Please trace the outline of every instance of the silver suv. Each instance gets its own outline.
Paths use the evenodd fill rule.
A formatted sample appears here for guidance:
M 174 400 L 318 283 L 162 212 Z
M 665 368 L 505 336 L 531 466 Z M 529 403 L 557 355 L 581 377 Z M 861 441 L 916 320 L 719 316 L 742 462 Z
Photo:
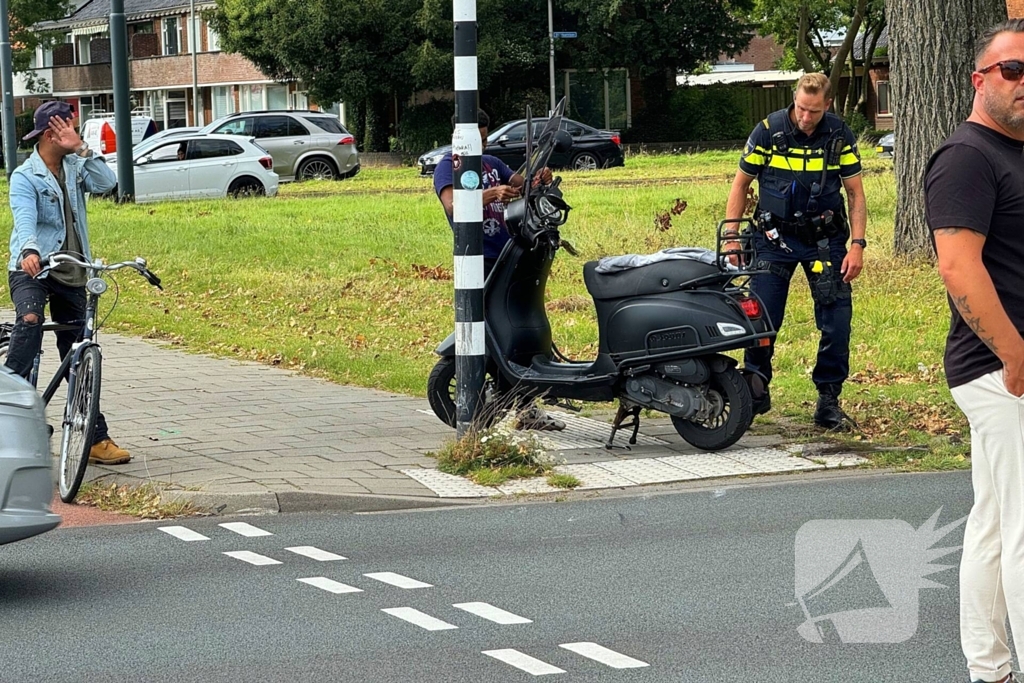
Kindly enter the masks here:
M 342 125 L 336 116 L 317 111 L 274 110 L 235 113 L 215 121 L 201 129 L 202 133 L 232 134 L 253 137 L 258 145 L 269 152 L 274 162 L 274 170 L 282 181 L 317 179 L 339 179 L 355 176 L 360 169 L 356 140 Z

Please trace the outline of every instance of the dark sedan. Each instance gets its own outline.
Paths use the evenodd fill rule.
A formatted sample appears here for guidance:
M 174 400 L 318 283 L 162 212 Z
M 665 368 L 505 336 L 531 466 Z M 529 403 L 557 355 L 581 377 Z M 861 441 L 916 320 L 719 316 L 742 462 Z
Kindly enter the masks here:
M 549 166 L 556 168 L 566 168 L 576 170 L 589 170 L 624 165 L 624 157 L 619 134 L 614 131 L 600 130 L 569 119 L 563 119 L 561 128 L 572 137 L 573 145 L 567 153 L 553 153 Z M 525 162 L 526 136 L 526 120 L 522 119 L 503 124 L 488 134 L 485 153 L 498 157 L 514 170 L 521 168 Z M 418 158 L 421 174 L 430 175 L 444 155 L 452 150 L 450 144 L 429 151 Z M 534 140 L 546 122 L 546 118 L 533 119 Z

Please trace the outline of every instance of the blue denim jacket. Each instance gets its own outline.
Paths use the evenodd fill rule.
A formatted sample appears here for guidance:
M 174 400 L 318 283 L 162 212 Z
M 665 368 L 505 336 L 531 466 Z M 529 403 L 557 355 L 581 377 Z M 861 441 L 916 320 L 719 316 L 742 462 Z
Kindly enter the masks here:
M 18 270 L 22 251 L 31 249 L 44 256 L 61 249 L 66 239 L 66 229 L 64 217 L 63 194 L 57 180 L 39 155 L 37 148 L 27 160 L 13 172 L 10 182 L 9 198 L 13 216 L 13 228 L 10 240 L 11 259 L 8 266 L 10 271 Z M 91 261 L 86 215 L 86 192 L 101 193 L 111 190 L 116 185 L 116 176 L 101 158 L 95 155 L 87 159 L 73 154 L 64 157 L 63 162 L 71 208 L 84 254 Z

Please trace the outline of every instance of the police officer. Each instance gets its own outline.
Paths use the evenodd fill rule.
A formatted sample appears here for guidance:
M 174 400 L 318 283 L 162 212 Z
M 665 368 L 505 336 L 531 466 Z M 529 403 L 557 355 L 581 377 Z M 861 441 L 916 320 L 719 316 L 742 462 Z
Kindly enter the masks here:
M 814 418 L 815 425 L 832 430 L 844 429 L 848 419 L 837 401 L 849 372 L 849 349 L 852 306 L 850 284 L 862 271 L 867 217 L 857 140 L 848 126 L 831 111 L 831 85 L 825 74 L 813 73 L 802 76 L 795 87 L 793 105 L 772 114 L 756 126 L 747 142 L 728 200 L 726 214 L 731 219 L 743 217 L 749 188 L 755 177 L 758 181 L 758 202 L 755 214 L 758 268 L 770 272 L 754 276 L 752 284 L 777 330 L 782 326 L 791 278 L 798 264 L 802 267 L 811 287 L 816 325 L 821 335 L 812 379 L 819 393 Z M 755 415 L 770 409 L 769 385 L 774 344 L 745 351 L 745 370 L 754 390 Z M 841 189 L 845 189 L 850 211 L 844 205 Z M 849 252 L 845 245 L 853 232 Z M 739 246 L 730 242 L 725 249 Z

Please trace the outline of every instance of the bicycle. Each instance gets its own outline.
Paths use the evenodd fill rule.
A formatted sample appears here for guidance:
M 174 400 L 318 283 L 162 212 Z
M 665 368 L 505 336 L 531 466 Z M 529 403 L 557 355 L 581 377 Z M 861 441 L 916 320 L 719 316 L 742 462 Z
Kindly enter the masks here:
M 68 323 L 44 323 L 43 331 L 60 331 L 79 330 L 78 338 L 43 392 L 43 402 L 47 406 L 63 380 L 67 378 L 68 388 L 63 418 L 59 466 L 58 487 L 61 499 L 66 503 L 71 503 L 77 494 L 85 474 L 99 413 L 102 356 L 96 320 L 99 298 L 107 291 L 108 285 L 101 274 L 127 268 L 134 269 L 152 285 L 162 290 L 159 278 L 147 268 L 147 262 L 142 258 L 108 265 L 99 260 L 91 262 L 81 260 L 74 255 L 57 252 L 42 259 L 43 267 L 40 275 L 63 263 L 84 267 L 87 271 L 85 320 Z M 14 324 L 4 322 L 0 327 L 0 363 L 6 356 Z M 42 348 L 35 358 L 29 380 L 33 386 L 37 386 Z

